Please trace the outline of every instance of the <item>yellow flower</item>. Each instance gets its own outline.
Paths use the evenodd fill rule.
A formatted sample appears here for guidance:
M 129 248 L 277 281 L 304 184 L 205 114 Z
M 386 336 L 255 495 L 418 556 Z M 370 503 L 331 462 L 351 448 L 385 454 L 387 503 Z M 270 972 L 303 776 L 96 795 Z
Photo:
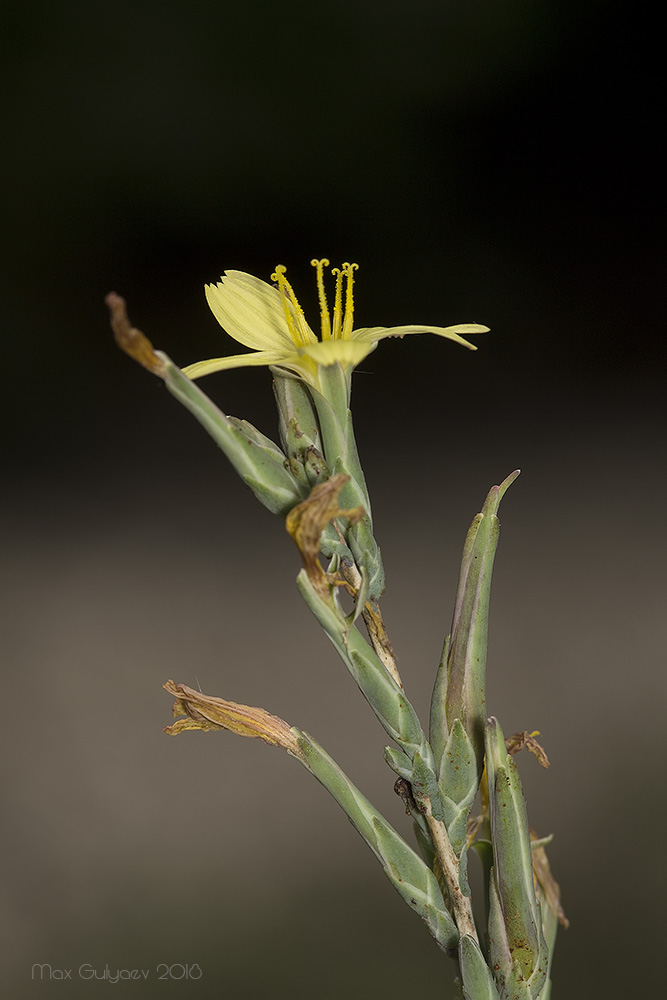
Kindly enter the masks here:
M 253 352 L 200 361 L 183 370 L 192 379 L 221 370 L 247 366 L 277 365 L 294 372 L 315 388 L 319 389 L 318 368 L 340 363 L 344 369 L 353 368 L 375 349 L 380 339 L 408 334 L 432 333 L 454 341 L 472 350 L 477 349 L 460 335 L 488 332 L 488 327 L 472 324 L 464 324 L 448 327 L 410 325 L 386 328 L 382 327 L 353 329 L 353 286 L 356 264 L 344 263 L 341 269 L 331 269 L 336 278 L 333 319 L 330 315 L 324 285 L 323 271 L 330 261 L 323 259 L 310 261 L 316 269 L 321 318 L 321 340 L 312 331 L 285 275 L 286 268 L 280 264 L 272 276 L 277 288 L 243 271 L 226 271 L 219 283 L 207 285 L 205 290 L 208 303 L 218 321 L 228 334 Z

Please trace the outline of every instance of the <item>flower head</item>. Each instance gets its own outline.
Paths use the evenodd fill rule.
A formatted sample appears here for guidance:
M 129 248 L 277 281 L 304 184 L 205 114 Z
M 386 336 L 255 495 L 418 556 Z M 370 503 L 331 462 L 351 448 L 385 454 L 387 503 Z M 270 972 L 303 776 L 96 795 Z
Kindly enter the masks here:
M 472 324 L 444 327 L 408 325 L 393 327 L 353 328 L 353 291 L 355 264 L 347 263 L 331 270 L 336 277 L 333 317 L 330 313 L 324 286 L 324 268 L 330 264 L 327 259 L 310 261 L 316 269 L 321 319 L 321 339 L 317 337 L 307 322 L 293 290 L 285 276 L 286 267 L 279 265 L 272 276 L 273 286 L 245 272 L 227 270 L 218 283 L 207 285 L 205 290 L 208 303 L 221 326 L 238 342 L 249 348 L 253 352 L 200 361 L 183 370 L 192 379 L 220 370 L 248 366 L 279 366 L 295 373 L 315 388 L 319 388 L 318 369 L 339 363 L 345 369 L 352 369 L 374 350 L 380 339 L 414 333 L 432 333 L 452 340 L 472 350 L 477 349 L 460 335 L 488 332 L 488 327 Z

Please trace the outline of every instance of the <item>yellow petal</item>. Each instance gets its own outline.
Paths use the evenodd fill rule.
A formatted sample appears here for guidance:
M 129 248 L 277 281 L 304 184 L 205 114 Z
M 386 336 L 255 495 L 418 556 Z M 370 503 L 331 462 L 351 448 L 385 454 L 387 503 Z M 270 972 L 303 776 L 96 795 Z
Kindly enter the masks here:
M 285 351 L 259 351 L 251 353 L 204 360 L 193 364 L 183 369 L 184 374 L 193 379 L 199 378 L 217 371 L 249 366 L 263 366 L 285 364 Z
M 294 350 L 294 343 L 289 333 L 283 306 L 278 290 L 260 279 L 244 272 L 231 270 L 224 273 L 219 283 L 205 286 L 207 301 L 217 320 L 230 336 L 245 346 L 258 350 Z
M 489 332 L 489 328 L 478 324 L 460 324 L 448 327 L 443 327 L 412 325 L 400 326 L 389 328 L 370 328 L 354 330 L 351 334 L 351 339 L 365 342 L 376 341 L 390 337 L 403 337 L 404 335 L 429 333 L 449 339 L 471 350 L 477 350 L 476 346 L 469 343 L 463 338 L 462 334 L 469 335 Z

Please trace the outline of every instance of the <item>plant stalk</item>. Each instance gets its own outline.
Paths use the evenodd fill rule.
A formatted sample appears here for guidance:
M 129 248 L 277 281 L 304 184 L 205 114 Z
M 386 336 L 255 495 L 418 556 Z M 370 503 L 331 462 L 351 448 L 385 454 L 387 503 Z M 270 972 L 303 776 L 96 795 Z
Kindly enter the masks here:
M 446 883 L 457 927 L 461 936 L 468 935 L 479 945 L 477 931 L 472 910 L 471 898 L 462 892 L 459 882 L 460 862 L 452 847 L 444 822 L 435 819 L 428 806 L 425 816 L 439 863 Z

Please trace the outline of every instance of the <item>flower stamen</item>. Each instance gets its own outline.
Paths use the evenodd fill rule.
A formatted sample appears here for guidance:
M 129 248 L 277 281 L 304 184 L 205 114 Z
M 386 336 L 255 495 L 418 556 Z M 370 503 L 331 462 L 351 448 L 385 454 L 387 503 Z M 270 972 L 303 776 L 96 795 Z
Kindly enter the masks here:
M 324 259 L 318 260 L 313 258 L 311 265 L 316 267 L 318 294 L 321 318 L 321 341 L 331 340 L 331 323 L 329 309 L 324 286 L 323 269 L 329 266 L 329 259 Z
M 304 346 L 312 340 L 312 332 L 308 326 L 302 309 L 290 284 L 285 277 L 286 265 L 277 265 L 275 270 L 271 277 L 272 281 L 277 282 L 286 321 L 291 338 L 297 347 Z
M 347 279 L 346 290 L 345 312 L 343 322 L 342 335 L 342 339 L 349 339 L 353 329 L 353 316 L 354 312 L 353 291 L 353 271 L 359 268 L 357 263 L 343 263 L 343 273 Z
M 341 335 L 342 321 L 342 284 L 343 274 L 340 268 L 332 268 L 332 273 L 336 278 L 333 318 L 333 322 L 332 339 L 340 339 Z
M 354 312 L 353 295 L 353 273 L 359 266 L 355 263 L 344 262 L 341 269 L 333 267 L 332 272 L 336 277 L 333 334 L 333 339 L 350 339 L 350 335 L 353 329 L 353 316 Z M 346 280 L 345 305 L 345 311 L 343 315 L 342 301 L 344 280 Z

